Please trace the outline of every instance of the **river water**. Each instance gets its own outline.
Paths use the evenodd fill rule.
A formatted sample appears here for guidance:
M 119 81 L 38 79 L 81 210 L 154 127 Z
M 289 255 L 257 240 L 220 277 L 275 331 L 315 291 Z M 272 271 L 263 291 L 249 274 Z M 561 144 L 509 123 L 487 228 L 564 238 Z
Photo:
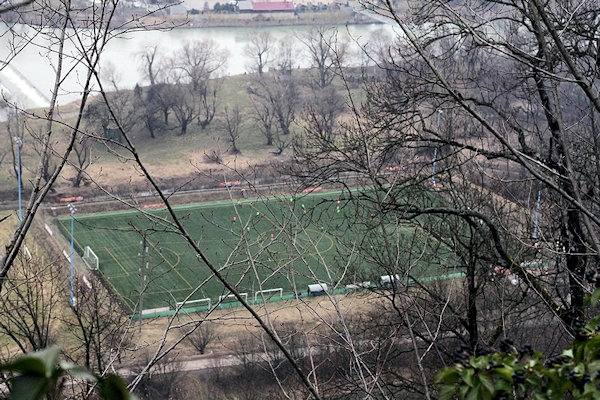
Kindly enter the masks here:
M 221 74 L 225 75 L 244 74 L 250 61 L 244 53 L 244 48 L 256 32 L 267 31 L 277 40 L 291 41 L 296 50 L 295 67 L 307 67 L 311 63 L 304 52 L 299 37 L 309 31 L 311 27 L 293 26 L 295 27 L 219 28 L 176 29 L 168 31 L 143 31 L 128 33 L 111 39 L 101 57 L 101 70 L 111 68 L 115 71 L 120 88 L 132 88 L 137 83 L 144 84 L 139 55 L 147 47 L 157 45 L 161 54 L 167 55 L 177 51 L 187 42 L 202 39 L 214 40 L 218 46 L 229 53 L 228 63 Z M 46 35 L 38 35 L 20 51 L 0 73 L 0 86 L 18 100 L 23 107 L 40 107 L 45 105 L 50 97 L 54 81 L 54 65 L 57 57 L 47 51 L 49 40 Z M 337 26 L 339 40 L 348 40 L 351 44 L 350 65 L 359 65 L 369 59 L 361 48 L 369 43 L 380 42 L 382 38 L 393 34 L 392 25 L 370 24 L 369 25 Z M 75 66 L 66 78 L 59 96 L 59 103 L 65 103 L 79 98 L 85 74 L 85 68 Z M 0 37 L 0 59 L 7 60 L 11 54 L 14 47 L 15 36 L 11 32 L 16 32 L 22 37 L 15 39 L 24 43 L 23 37 L 34 38 L 36 30 L 27 26 L 18 26 L 9 31 L 6 26 L 0 26 L 0 30 L 5 34 Z M 77 57 L 76 46 L 71 42 L 66 43 L 66 52 Z M 77 63 L 70 62 L 69 66 L 73 66 Z

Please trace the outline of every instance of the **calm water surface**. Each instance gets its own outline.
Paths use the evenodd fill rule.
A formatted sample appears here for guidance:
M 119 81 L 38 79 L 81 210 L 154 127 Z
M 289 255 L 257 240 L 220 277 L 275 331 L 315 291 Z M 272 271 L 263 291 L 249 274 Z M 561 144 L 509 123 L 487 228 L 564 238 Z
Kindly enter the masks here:
M 130 88 L 137 83 L 144 84 L 139 55 L 144 49 L 158 44 L 161 54 L 168 55 L 180 49 L 184 43 L 197 39 L 211 39 L 229 53 L 229 61 L 222 73 L 226 75 L 244 74 L 250 61 L 244 53 L 244 49 L 254 32 L 268 31 L 278 40 L 291 41 L 297 50 L 295 63 L 297 67 L 306 67 L 310 62 L 302 50 L 302 44 L 298 37 L 310 30 L 310 27 L 264 27 L 262 28 L 218 28 L 180 29 L 165 31 L 133 32 L 111 39 L 102 55 L 101 70 L 114 69 L 118 78 L 119 87 Z M 46 49 L 50 41 L 46 35 L 35 35 L 35 30 L 26 26 L 16 26 L 15 31 L 26 37 L 35 37 L 30 44 L 22 49 L 19 54 L 10 61 L 10 69 L 0 72 L 0 83 L 7 88 L 32 102 L 41 101 L 40 97 L 49 98 L 54 82 L 54 72 L 53 65 L 56 65 L 56 55 Z M 365 62 L 366 56 L 359 48 L 369 43 L 380 42 L 384 37 L 393 35 L 393 28 L 389 25 L 372 24 L 374 25 L 337 26 L 339 38 L 350 41 L 352 52 L 349 60 L 351 65 L 359 65 Z M 66 51 L 71 57 L 68 63 L 69 68 L 75 66 L 66 79 L 58 101 L 63 103 L 77 99 L 81 94 L 81 89 L 85 76 L 85 68 L 76 66 L 76 60 L 79 56 L 76 45 L 71 41 L 66 44 Z M 0 56 L 4 61 L 8 58 L 15 40 L 22 45 L 25 41 L 12 35 L 4 25 L 3 34 L 0 38 Z M 38 90 L 40 95 L 36 100 L 33 88 Z

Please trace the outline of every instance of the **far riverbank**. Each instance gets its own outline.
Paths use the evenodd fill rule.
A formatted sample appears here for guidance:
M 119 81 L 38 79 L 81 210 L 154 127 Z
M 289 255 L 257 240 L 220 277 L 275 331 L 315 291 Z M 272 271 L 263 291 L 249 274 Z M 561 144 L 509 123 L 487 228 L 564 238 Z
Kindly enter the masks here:
M 251 28 L 274 27 L 290 27 L 324 25 L 340 26 L 355 25 L 380 24 L 381 22 L 373 19 L 366 15 L 355 12 L 350 8 L 333 11 L 307 12 L 289 15 L 283 14 L 225 14 L 207 13 L 195 15 L 180 16 L 176 15 L 163 18 L 146 18 L 147 22 L 153 23 L 164 22 L 183 29 L 212 28 Z
M 311 27 L 306 25 L 293 26 L 229 27 L 206 27 L 199 29 L 188 25 L 188 29 L 157 30 L 128 32 L 113 37 L 103 51 L 101 68 L 112 68 L 116 74 L 118 87 L 125 89 L 132 88 L 137 84 L 145 85 L 145 78 L 141 66 L 140 53 L 150 47 L 157 46 L 159 59 L 170 56 L 181 49 L 184 44 L 196 40 L 211 40 L 224 52 L 228 55 L 228 61 L 219 74 L 223 76 L 242 75 L 247 72 L 251 60 L 244 50 L 252 37 L 261 32 L 268 32 L 275 41 L 287 41 L 294 49 L 293 69 L 310 67 L 309 60 L 306 56 L 304 46 L 299 38 L 310 32 Z M 13 86 L 26 87 L 15 99 L 26 108 L 45 106 L 31 98 L 31 92 L 50 99 L 54 80 L 54 71 L 44 54 L 40 54 L 40 49 L 56 49 L 57 44 L 52 41 L 52 31 L 47 35 L 41 34 L 34 28 L 24 25 L 5 26 L 14 36 L 30 40 L 32 45 L 22 49 L 15 55 L 10 53 L 11 35 L 4 35 L 0 40 L 0 60 L 11 59 L 10 65 L 27 81 L 23 83 L 5 71 L 0 71 L 0 80 L 5 87 L 15 81 Z M 374 43 L 384 37 L 393 37 L 394 32 L 391 25 L 379 24 L 357 24 L 353 25 L 337 25 L 332 28 L 338 30 L 338 40 L 349 42 L 347 62 L 350 67 L 363 65 L 369 61 L 362 48 L 369 43 Z M 81 65 L 70 65 L 69 74 L 64 78 L 63 87 L 57 100 L 59 104 L 66 104 L 81 97 L 81 83 L 78 77 L 85 76 L 85 67 Z M 66 41 L 64 50 L 69 60 L 78 58 L 79 48 L 71 41 Z
M 213 28 L 253 28 L 276 27 L 295 27 L 320 25 L 339 26 L 382 24 L 382 22 L 371 17 L 366 13 L 357 12 L 350 6 L 345 5 L 341 6 L 329 4 L 327 9 L 312 10 L 309 6 L 305 11 L 258 13 L 221 12 L 204 9 L 188 8 L 195 2 L 188 0 L 185 5 L 179 4 L 153 10 L 142 8 L 132 8 L 125 6 L 120 7 L 112 18 L 111 26 L 118 27 L 131 27 L 151 29 L 190 29 Z M 53 21 L 43 21 L 43 17 L 33 10 L 21 13 L 11 12 L 4 16 L 5 23 L 15 23 L 27 25 L 37 28 L 59 28 L 53 25 Z M 92 17 L 84 11 L 79 13 L 72 19 L 72 23 L 80 28 L 87 28 Z

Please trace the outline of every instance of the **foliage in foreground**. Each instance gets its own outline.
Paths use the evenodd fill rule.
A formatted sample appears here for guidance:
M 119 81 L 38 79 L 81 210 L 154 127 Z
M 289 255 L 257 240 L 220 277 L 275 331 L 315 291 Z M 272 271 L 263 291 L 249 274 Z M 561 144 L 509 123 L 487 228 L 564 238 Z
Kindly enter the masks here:
M 10 399 L 33 400 L 48 398 L 60 398 L 63 385 L 62 378 L 68 375 L 73 377 L 96 385 L 95 389 L 100 399 L 109 400 L 133 400 L 137 398 L 128 392 L 124 381 L 119 376 L 112 374 L 101 376 L 93 374 L 86 369 L 70 362 L 58 360 L 60 349 L 56 346 L 37 352 L 33 352 L 19 357 L 11 362 L 0 365 L 0 372 L 15 374 L 9 381 Z
M 507 399 L 511 398 L 524 399 L 550 399 L 554 400 L 569 399 L 600 399 L 600 316 L 596 316 L 587 323 L 575 327 L 575 339 L 571 346 L 555 358 L 546 359 L 542 353 L 535 351 L 528 345 L 518 350 L 509 339 L 501 342 L 499 352 L 478 356 L 468 356 L 465 349 L 460 349 L 458 356 L 463 355 L 463 361 L 445 369 L 437 375 L 437 382 L 441 384 L 439 399 Z M 600 299 L 600 290 L 596 290 L 590 300 L 596 305 Z

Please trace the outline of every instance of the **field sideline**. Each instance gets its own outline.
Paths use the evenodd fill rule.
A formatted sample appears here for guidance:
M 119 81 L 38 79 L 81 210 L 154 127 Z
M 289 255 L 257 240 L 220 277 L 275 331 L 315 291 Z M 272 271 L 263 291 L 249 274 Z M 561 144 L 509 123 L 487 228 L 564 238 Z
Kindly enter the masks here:
M 175 211 L 192 237 L 214 264 L 221 267 L 226 278 L 252 300 L 260 290 L 281 288 L 284 294 L 306 292 L 308 284 L 320 282 L 332 287 L 367 279 L 375 280 L 383 273 L 373 267 L 373 261 L 356 251 L 357 246 L 376 246 L 381 232 L 355 223 L 368 212 L 368 205 L 343 199 L 341 191 L 287 197 L 215 202 L 175 207 Z M 90 246 L 99 258 L 99 277 L 117 296 L 125 308 L 132 313 L 136 312 L 142 284 L 140 275 L 142 231 L 146 233 L 148 248 L 145 258 L 147 284 L 143 298 L 143 309 L 173 307 L 195 290 L 190 300 L 210 298 L 212 305 L 227 294 L 181 237 L 171 231 L 166 210 L 151 210 L 154 221 L 137 211 L 107 212 L 75 216 L 75 243 L 77 251 L 82 255 L 86 245 Z M 440 268 L 448 267 L 452 252 L 423 231 L 411 226 L 404 226 L 388 221 L 386 230 L 398 247 L 407 246 L 402 253 L 404 263 L 420 270 L 419 275 L 440 274 Z M 70 218 L 60 218 L 58 224 L 61 232 L 70 239 Z M 437 254 L 437 257 L 423 257 L 425 253 Z

